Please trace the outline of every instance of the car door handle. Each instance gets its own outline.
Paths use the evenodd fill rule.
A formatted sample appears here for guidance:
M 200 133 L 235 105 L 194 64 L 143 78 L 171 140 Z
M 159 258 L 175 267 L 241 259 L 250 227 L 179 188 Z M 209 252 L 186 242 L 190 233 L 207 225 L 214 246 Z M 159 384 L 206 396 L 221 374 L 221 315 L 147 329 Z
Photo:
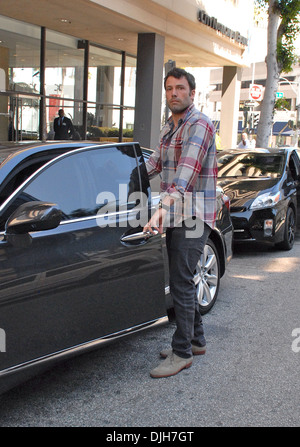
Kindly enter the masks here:
M 143 239 L 147 240 L 148 239 L 153 236 L 158 234 L 158 230 L 154 230 L 154 233 L 146 232 L 139 232 L 127 235 L 121 237 L 121 241 L 126 243 L 135 241 Z

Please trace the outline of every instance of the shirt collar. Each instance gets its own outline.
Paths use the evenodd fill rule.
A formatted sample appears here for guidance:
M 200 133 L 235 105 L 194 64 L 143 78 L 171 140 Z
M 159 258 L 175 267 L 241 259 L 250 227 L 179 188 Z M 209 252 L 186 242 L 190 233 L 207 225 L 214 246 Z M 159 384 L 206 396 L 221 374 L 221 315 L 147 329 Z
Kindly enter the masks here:
M 193 111 L 195 107 L 194 103 L 192 103 L 185 111 L 183 116 L 182 117 L 178 122 L 178 127 L 184 122 L 185 122 L 190 115 Z M 172 114 L 168 119 L 167 121 L 169 125 L 170 128 L 174 127 L 174 123 L 173 121 Z

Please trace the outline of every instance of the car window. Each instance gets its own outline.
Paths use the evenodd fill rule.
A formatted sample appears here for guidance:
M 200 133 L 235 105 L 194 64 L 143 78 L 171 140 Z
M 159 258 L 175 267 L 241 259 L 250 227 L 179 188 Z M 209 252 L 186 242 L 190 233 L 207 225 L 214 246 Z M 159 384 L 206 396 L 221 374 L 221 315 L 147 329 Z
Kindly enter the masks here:
M 289 160 L 288 167 L 288 180 L 293 180 L 293 181 L 297 180 L 298 174 L 298 170 L 295 161 L 293 157 L 293 155 L 292 154 Z
M 66 145 L 51 147 L 51 151 L 47 145 L 43 146 L 43 151 L 39 146 L 37 152 L 33 152 L 24 158 L 20 157 L 20 159 L 16 164 L 15 162 L 18 158 L 18 154 L 20 154 L 27 151 L 21 150 L 16 151 L 11 148 L 9 154 L 2 164 L 0 162 L 0 170 L 4 169 L 6 170 L 2 172 L 0 190 L 0 205 L 28 178 L 42 166 L 51 160 L 63 154 L 82 147 L 83 146 L 77 146 L 72 143 Z M 0 161 L 5 151 L 0 151 Z
M 46 163 L 49 159 L 44 160 L 42 159 L 37 161 L 33 162 L 24 163 L 19 169 L 18 165 L 14 170 L 10 172 L 10 175 L 1 183 L 0 190 L 0 204 L 4 203 L 4 202 L 26 179 L 30 177 L 30 175 L 37 171 L 42 165 Z
M 95 215 L 103 206 L 112 202 L 114 211 L 122 205 L 135 206 L 135 201 L 130 202 L 130 193 L 141 190 L 135 154 L 133 146 L 116 146 L 116 147 L 89 149 L 70 154 L 55 161 L 44 169 L 25 186 L 7 206 L 0 217 L 0 229 L 3 230 L 5 222 L 11 213 L 22 203 L 36 200 L 49 202 L 57 204 L 63 212 L 65 220 Z
M 292 152 L 289 160 L 288 169 L 288 180 L 292 180 L 295 181 L 298 179 L 299 175 L 299 161 L 297 156 L 296 153 Z
M 238 177 L 259 178 L 263 177 L 272 178 L 280 178 L 283 173 L 285 159 L 283 154 L 264 154 L 250 153 L 244 154 L 227 154 L 218 158 L 218 177 Z
M 134 148 L 130 146 L 119 146 L 97 150 L 89 151 L 87 158 L 89 165 L 89 169 L 91 173 L 91 179 L 94 186 L 93 198 L 95 205 L 97 202 L 97 211 L 103 206 L 111 202 L 113 208 L 118 209 L 126 205 L 129 208 L 134 206 L 136 202 L 134 198 L 134 192 L 140 191 L 140 180 Z
M 152 178 L 151 177 L 150 184 L 151 188 L 152 198 L 159 196 L 160 196 L 161 184 L 161 176 L 162 175 L 158 174 L 157 175 Z M 146 149 L 143 149 L 143 157 L 146 163 L 148 161 L 152 152 Z

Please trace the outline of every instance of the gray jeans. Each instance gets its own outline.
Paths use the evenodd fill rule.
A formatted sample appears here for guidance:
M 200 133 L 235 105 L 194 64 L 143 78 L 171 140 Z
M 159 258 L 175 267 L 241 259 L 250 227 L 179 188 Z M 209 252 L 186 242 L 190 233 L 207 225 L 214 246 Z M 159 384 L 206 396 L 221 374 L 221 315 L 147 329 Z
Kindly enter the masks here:
M 210 227 L 202 222 L 201 227 L 202 231 L 199 233 L 199 227 L 193 238 L 189 236 L 193 234 L 190 230 L 190 225 L 183 224 L 183 227 L 168 228 L 166 232 L 166 242 L 169 261 L 170 291 L 173 300 L 176 322 L 177 327 L 173 336 L 172 343 L 172 349 L 179 357 L 188 358 L 192 356 L 191 343 L 202 347 L 206 344 L 203 327 L 202 318 L 199 309 L 199 305 L 196 294 L 196 287 L 193 279 L 195 270 L 209 235 L 211 231 Z

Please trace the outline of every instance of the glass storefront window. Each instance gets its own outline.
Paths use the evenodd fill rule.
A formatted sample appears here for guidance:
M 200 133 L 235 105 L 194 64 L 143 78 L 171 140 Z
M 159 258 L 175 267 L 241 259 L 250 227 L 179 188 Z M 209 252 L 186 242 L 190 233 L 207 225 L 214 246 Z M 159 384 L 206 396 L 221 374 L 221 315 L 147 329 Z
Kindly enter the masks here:
M 46 119 L 48 135 L 49 139 L 53 138 L 53 124 L 54 118 L 58 116 L 58 111 L 60 108 L 64 109 L 65 115 L 71 119 L 76 130 L 80 133 L 82 126 L 83 119 L 82 110 L 83 88 L 84 64 L 84 51 L 78 48 L 78 39 L 49 30 L 46 33 L 45 89 L 46 97 Z
M 0 97 L 0 140 L 16 139 L 18 140 L 38 138 L 39 122 L 40 63 L 40 39 L 41 31 L 40 27 L 23 23 L 16 20 L 0 17 L 0 68 L 5 74 L 6 83 L 5 90 L 12 93 L 11 95 L 7 94 Z
M 121 135 L 127 137 L 133 131 L 135 96 L 136 58 L 114 50 L 104 48 L 92 42 L 89 47 L 88 86 L 87 106 L 84 101 L 84 60 L 85 50 L 80 39 L 47 29 L 45 33 L 45 67 L 40 68 L 41 38 L 41 27 L 0 16 L 0 61 L 1 79 L 5 78 L 5 91 L 0 94 L 0 141 L 10 140 L 40 139 L 40 116 L 45 117 L 43 124 L 43 138 L 54 139 L 53 123 L 59 109 L 64 109 L 65 115 L 72 120 L 78 138 L 87 138 L 99 140 L 101 136 L 120 138 Z M 45 114 L 40 114 L 41 99 L 40 88 L 40 73 L 45 72 Z M 125 59 L 124 86 L 122 86 L 122 63 Z M 87 124 L 87 137 L 84 133 Z M 121 123 L 123 129 L 119 129 Z
M 134 112 L 135 104 L 136 82 L 136 58 L 126 57 L 125 82 L 124 99 L 124 103 L 126 107 L 124 111 L 124 129 L 133 130 L 134 124 Z
M 90 45 L 88 92 L 88 131 L 93 132 L 93 129 L 89 128 L 91 126 L 99 128 L 109 128 L 118 127 L 119 119 L 115 120 L 113 116 L 114 109 L 120 101 L 120 96 L 116 101 L 115 90 L 115 86 L 120 81 L 116 77 L 116 68 L 121 66 L 121 56 L 119 53 L 108 51 L 108 50 Z M 96 128 L 94 130 L 97 134 Z
M 119 134 L 120 113 L 122 113 L 121 102 L 121 82 L 122 56 L 120 52 L 110 51 L 90 44 L 89 72 L 88 91 L 88 134 L 90 139 L 105 139 L 113 137 L 117 138 Z M 126 66 L 125 71 L 124 99 L 123 118 L 123 129 L 132 129 L 134 120 L 133 116 L 133 112 L 135 97 L 135 81 L 136 59 L 132 57 L 126 57 L 125 62 Z

